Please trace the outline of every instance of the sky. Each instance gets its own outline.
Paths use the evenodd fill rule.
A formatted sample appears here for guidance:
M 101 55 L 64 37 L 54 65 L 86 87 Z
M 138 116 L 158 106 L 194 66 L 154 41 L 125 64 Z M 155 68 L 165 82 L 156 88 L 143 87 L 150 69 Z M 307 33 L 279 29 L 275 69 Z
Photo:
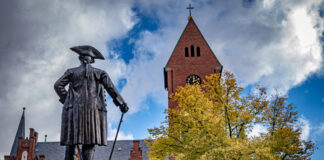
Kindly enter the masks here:
M 54 82 L 69 68 L 79 65 L 78 56 L 68 48 L 78 45 L 92 45 L 103 53 L 107 60 L 97 60 L 94 66 L 103 69 L 108 72 L 112 80 L 131 109 L 125 116 L 118 139 L 143 139 L 149 136 L 147 129 L 159 126 L 165 117 L 164 111 L 167 107 L 167 92 L 164 88 L 163 69 L 184 29 L 187 23 L 188 12 L 186 8 L 190 2 L 193 7 L 192 14 L 197 25 L 217 57 L 226 70 L 234 73 L 243 88 L 252 89 L 256 86 L 264 86 L 271 92 L 278 92 L 288 96 L 289 102 L 295 104 L 299 113 L 299 122 L 302 129 L 302 139 L 314 141 L 319 148 L 311 158 L 318 159 L 324 156 L 324 69 L 323 64 L 324 24 L 324 0 L 229 0 L 225 1 L 221 0 L 114 0 L 73 0 L 69 1 L 57 0 L 46 1 L 42 0 L 1 0 L 0 5 L 0 80 L 2 84 L 0 88 L 0 128 L 0 159 L 9 154 L 22 112 L 22 108 L 26 106 L 26 128 L 34 128 L 39 134 L 39 141 L 43 141 L 46 133 L 48 141 L 59 141 L 60 134 L 61 106 L 53 88 Z M 119 109 L 108 99 L 108 138 L 113 139 L 121 115 Z M 265 129 L 257 125 L 251 134 L 256 134 Z

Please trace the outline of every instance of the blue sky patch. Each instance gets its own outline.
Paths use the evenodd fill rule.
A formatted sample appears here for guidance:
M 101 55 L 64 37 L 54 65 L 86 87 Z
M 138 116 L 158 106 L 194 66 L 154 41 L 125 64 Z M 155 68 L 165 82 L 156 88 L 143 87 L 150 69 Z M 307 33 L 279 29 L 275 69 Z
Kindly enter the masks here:
M 324 121 L 324 117 L 322 116 L 324 112 L 324 102 L 323 100 L 324 96 L 324 92 L 323 77 L 319 77 L 315 75 L 309 78 L 308 78 L 306 82 L 301 85 L 290 90 L 288 94 L 288 101 L 291 103 L 295 104 L 300 117 L 302 113 L 308 120 L 310 117 L 315 126 L 316 124 Z
M 165 117 L 164 110 L 167 109 L 167 106 L 162 106 L 156 102 L 153 96 L 149 95 L 148 95 L 142 104 L 147 109 L 142 109 L 134 114 L 126 114 L 125 117 L 124 121 L 122 125 L 122 129 L 126 129 L 127 127 L 127 132 L 125 133 L 131 133 L 135 135 L 135 139 L 144 139 L 149 137 L 149 134 L 147 130 L 140 130 L 143 128 L 149 129 L 150 128 L 158 127 L 161 122 L 163 122 Z M 113 129 L 118 127 L 118 123 L 112 125 Z
M 133 10 L 136 14 L 136 18 L 139 20 L 137 24 L 132 28 L 124 38 L 120 39 L 116 39 L 111 41 L 107 43 L 108 47 L 112 49 L 113 52 L 119 53 L 121 59 L 123 59 L 126 63 L 127 65 L 135 56 L 134 52 L 135 50 L 135 41 L 139 39 L 142 32 L 144 31 L 148 31 L 153 32 L 157 30 L 159 25 L 159 20 L 155 17 L 143 14 L 144 13 L 139 12 L 139 10 L 135 8 L 133 8 Z M 153 54 L 149 53 L 148 53 L 149 56 Z
M 120 91 L 121 91 L 123 87 L 127 84 L 127 79 L 123 78 L 119 80 L 117 85 L 117 89 Z

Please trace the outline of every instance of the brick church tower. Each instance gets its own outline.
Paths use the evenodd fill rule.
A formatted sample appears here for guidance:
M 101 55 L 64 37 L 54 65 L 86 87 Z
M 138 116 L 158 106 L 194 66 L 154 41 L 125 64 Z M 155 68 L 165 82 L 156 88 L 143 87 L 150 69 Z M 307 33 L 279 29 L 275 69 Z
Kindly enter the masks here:
M 216 57 L 211 49 L 200 31 L 194 21 L 191 15 L 188 18 L 188 23 L 183 32 L 168 62 L 164 69 L 164 77 L 165 87 L 168 91 L 169 95 L 175 92 L 178 86 L 183 86 L 187 83 L 191 84 L 196 83 L 201 83 L 202 81 L 207 75 L 215 73 L 222 73 L 222 66 Z M 175 103 L 171 102 L 169 97 L 168 105 L 170 109 L 176 107 Z M 193 9 L 190 5 L 188 9 Z
M 10 155 L 4 157 L 4 160 L 45 160 L 45 159 L 44 155 L 36 156 L 34 154 L 35 149 L 38 138 L 38 133 L 32 128 L 30 128 L 30 133 L 29 138 L 25 138 L 25 108 L 23 108 L 23 111 L 16 134 L 12 147 L 10 154 Z

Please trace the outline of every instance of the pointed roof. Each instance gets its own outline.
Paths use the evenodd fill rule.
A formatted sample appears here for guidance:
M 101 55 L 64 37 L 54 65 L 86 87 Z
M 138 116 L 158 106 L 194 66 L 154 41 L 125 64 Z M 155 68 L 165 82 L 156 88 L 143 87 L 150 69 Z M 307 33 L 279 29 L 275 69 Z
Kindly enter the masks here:
M 207 42 L 196 24 L 194 21 L 192 16 L 189 16 L 188 18 L 188 22 L 177 43 L 166 65 L 166 67 L 172 64 L 173 63 L 172 60 L 176 55 L 174 54 L 182 54 L 182 52 L 177 52 L 177 49 L 183 44 L 184 44 L 188 43 L 186 39 L 188 39 L 188 36 L 191 39 L 196 39 L 194 40 L 198 42 L 200 41 L 206 46 L 208 51 L 210 54 L 207 53 L 209 57 L 210 58 L 214 60 L 218 65 L 222 66 L 222 65 L 215 55 Z
M 16 156 L 18 147 L 18 141 L 19 137 L 25 138 L 25 114 L 24 116 L 25 112 L 25 108 L 24 106 L 23 111 L 19 124 L 16 134 L 12 147 L 10 154 L 10 156 Z
M 164 68 L 164 83 L 166 90 L 168 87 L 168 80 L 167 73 L 170 69 L 175 68 L 182 68 L 185 66 L 199 66 L 203 68 L 208 68 L 213 67 L 221 73 L 223 67 L 212 50 L 204 37 L 198 27 L 194 21 L 191 15 L 188 18 L 188 22 L 179 39 L 165 67 Z M 191 56 L 195 54 L 194 47 L 197 47 L 197 54 L 199 50 L 199 56 Z M 189 59 L 189 55 L 185 56 L 188 52 L 190 48 L 191 55 Z

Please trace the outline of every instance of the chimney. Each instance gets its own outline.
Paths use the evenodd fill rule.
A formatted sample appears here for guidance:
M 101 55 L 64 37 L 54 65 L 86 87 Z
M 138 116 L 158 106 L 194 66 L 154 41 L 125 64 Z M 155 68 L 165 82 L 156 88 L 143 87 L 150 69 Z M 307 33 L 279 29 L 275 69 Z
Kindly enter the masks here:
M 138 140 L 134 140 L 133 143 L 133 148 L 130 153 L 130 157 L 129 160 L 143 160 L 142 153 L 142 151 L 140 147 L 139 148 L 140 141 Z
M 39 160 L 45 160 L 45 156 L 43 155 L 38 156 L 40 157 Z

